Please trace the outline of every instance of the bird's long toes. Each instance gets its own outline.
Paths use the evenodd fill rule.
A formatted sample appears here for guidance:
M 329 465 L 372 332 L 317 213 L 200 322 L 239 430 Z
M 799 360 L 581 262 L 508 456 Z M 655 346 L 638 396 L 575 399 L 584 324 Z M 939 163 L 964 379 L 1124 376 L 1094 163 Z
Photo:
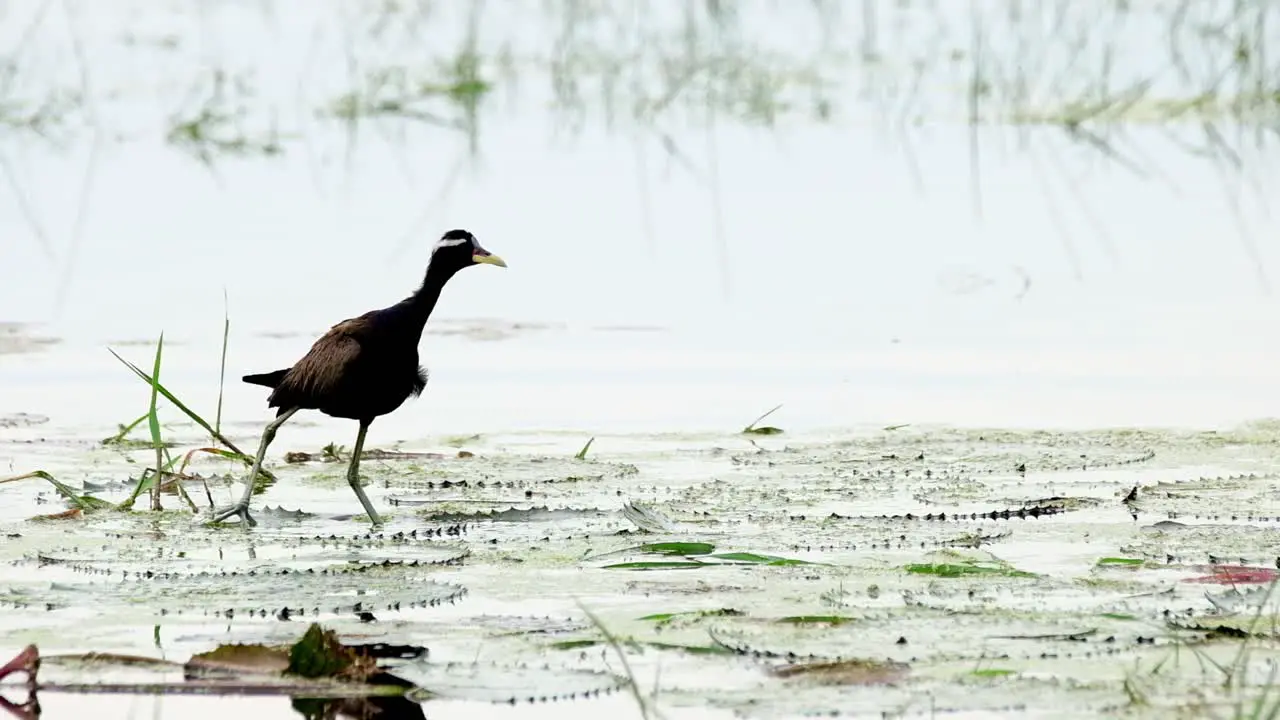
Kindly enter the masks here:
M 237 504 L 220 510 L 215 510 L 212 520 L 213 523 L 220 523 L 234 515 L 239 517 L 242 525 L 249 527 L 253 527 L 257 524 L 250 514 L 247 505 Z

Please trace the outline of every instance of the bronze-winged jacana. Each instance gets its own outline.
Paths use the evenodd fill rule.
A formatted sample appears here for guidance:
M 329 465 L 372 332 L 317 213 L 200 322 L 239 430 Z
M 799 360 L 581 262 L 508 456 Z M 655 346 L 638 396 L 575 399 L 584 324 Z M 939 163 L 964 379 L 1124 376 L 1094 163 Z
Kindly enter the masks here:
M 411 296 L 394 305 L 339 322 L 316 341 L 306 355 L 289 368 L 266 373 L 243 376 L 244 382 L 273 388 L 268 400 L 269 407 L 279 408 L 275 419 L 266 426 L 242 496 L 236 504 L 214 512 L 214 523 L 237 514 L 246 525 L 256 525 L 249 513 L 249 501 L 266 452 L 279 427 L 301 409 L 315 409 L 329 416 L 358 420 L 359 426 L 346 478 L 373 523 L 382 522 L 359 483 L 358 466 L 367 431 L 374 418 L 394 412 L 408 397 L 420 395 L 427 381 L 427 373 L 419 364 L 417 347 L 426 323 L 446 283 L 461 269 L 481 263 L 506 267 L 504 260 L 482 248 L 472 233 L 457 228 L 446 232 L 434 247 L 421 287 Z

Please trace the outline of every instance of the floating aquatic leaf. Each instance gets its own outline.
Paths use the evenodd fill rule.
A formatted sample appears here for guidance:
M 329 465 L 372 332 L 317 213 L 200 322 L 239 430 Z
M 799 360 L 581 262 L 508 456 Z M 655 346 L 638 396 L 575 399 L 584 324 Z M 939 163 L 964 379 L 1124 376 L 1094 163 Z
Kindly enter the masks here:
M 579 649 L 594 646 L 604 641 L 593 639 L 579 639 L 577 640 L 572 640 L 558 641 L 550 643 L 549 647 L 559 650 L 568 650 Z
M 626 502 L 623 507 L 623 515 L 642 531 L 653 533 L 668 533 L 674 530 L 675 525 L 663 514 L 646 504 L 634 502 Z
M 711 554 L 715 548 L 714 544 L 702 542 L 665 542 L 637 546 L 607 554 L 613 555 L 635 551 L 668 556 L 695 557 L 702 559 L 683 561 L 637 561 L 613 564 L 604 567 L 614 569 L 680 569 L 698 567 L 709 567 L 719 565 L 740 565 L 745 564 L 771 566 L 807 565 L 818 563 L 782 557 L 745 552 L 732 552 Z
M 714 551 L 715 545 L 703 542 L 665 542 L 642 545 L 630 549 L 636 551 L 655 554 L 668 555 L 695 556 L 706 555 Z
M 799 624 L 819 624 L 840 625 L 850 622 L 854 622 L 858 619 L 846 616 L 830 615 L 806 615 L 802 616 L 792 616 L 780 618 L 776 622 Z
M 775 676 L 783 678 L 801 678 L 826 685 L 867 685 L 897 682 L 906 677 L 910 667 L 904 663 L 855 659 L 832 662 L 811 663 L 790 665 L 772 670 Z
M 624 569 L 647 570 L 672 569 L 690 569 L 706 567 L 709 564 L 695 561 L 635 561 L 606 565 L 603 569 Z
M 772 426 L 758 426 L 759 423 L 782 407 L 781 403 L 758 417 L 741 430 L 742 434 L 757 435 L 775 435 L 783 433 L 783 429 Z
M 219 646 L 213 650 L 193 655 L 184 666 L 184 670 L 188 677 L 216 675 L 227 676 L 242 676 L 248 674 L 265 674 L 278 675 L 289 669 L 290 654 L 287 648 L 271 647 L 259 644 L 235 644 Z
M 443 663 L 413 662 L 388 668 L 387 672 L 410 683 L 434 696 L 445 698 L 496 703 L 541 702 L 589 697 L 621 689 L 627 682 L 626 678 L 612 674 L 587 670 L 499 665 L 484 663 Z
M 662 650 L 671 650 L 688 653 L 696 655 L 733 655 L 732 651 L 717 645 L 693 645 L 652 641 L 645 641 L 640 644 Z
M 1140 566 L 1144 564 L 1145 560 L 1137 558 L 1109 557 L 1099 558 L 1096 564 L 1099 566 Z
M 642 621 L 655 621 L 661 623 L 666 623 L 679 618 L 734 617 L 744 615 L 742 611 L 731 608 L 716 608 L 718 609 L 665 613 L 656 613 L 637 618 Z
M 1137 616 L 1126 613 L 1115 613 L 1108 612 L 1104 613 L 1101 613 L 1100 616 L 1106 618 L 1116 620 L 1129 621 L 1138 620 Z
M 309 678 L 326 677 L 348 677 L 363 681 L 377 670 L 375 662 L 362 657 L 342 644 L 334 631 L 322 628 L 318 623 L 312 623 L 302 638 L 289 649 L 287 669 L 289 673 Z
M 820 564 L 803 560 L 744 552 L 730 552 L 711 555 L 711 557 L 736 563 L 759 564 L 774 566 L 809 565 Z
M 37 572 L 28 579 L 0 585 L 0 602 L 15 607 L 82 607 L 92 595 L 90 607 L 112 617 L 169 615 L 309 617 L 317 614 L 388 613 L 456 601 L 467 592 L 462 587 L 432 580 L 432 564 L 422 564 L 422 560 L 457 561 L 469 552 L 465 547 L 431 541 L 371 537 L 365 540 L 286 538 L 273 543 L 246 538 L 241 546 L 223 539 L 220 544 L 192 543 L 154 547 L 136 541 L 132 536 L 122 535 L 91 547 L 47 548 L 28 560 Z M 52 585 L 42 577 L 51 570 L 63 579 L 68 571 L 76 575 Z
M 961 563 L 920 563 L 907 565 L 904 569 L 909 573 L 934 575 L 940 577 L 953 578 L 972 575 L 989 575 L 1009 577 L 1035 577 L 1035 574 L 1015 569 L 1000 564 L 975 562 Z
M 30 519 L 36 521 L 65 520 L 78 519 L 83 518 L 83 511 L 78 507 L 74 507 L 58 513 L 55 513 L 35 516 Z

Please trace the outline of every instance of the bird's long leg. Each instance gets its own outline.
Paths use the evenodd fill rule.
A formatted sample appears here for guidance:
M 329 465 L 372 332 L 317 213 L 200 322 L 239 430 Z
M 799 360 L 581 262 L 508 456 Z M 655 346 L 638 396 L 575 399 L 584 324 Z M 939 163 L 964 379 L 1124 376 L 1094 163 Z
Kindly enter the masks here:
M 358 473 L 359 463 L 367 431 L 372 421 L 361 420 L 350 463 L 347 476 L 349 484 L 366 511 L 373 524 L 378 525 L 382 522 L 360 484 Z
M 214 511 L 213 523 L 220 522 L 233 515 L 239 515 L 243 524 L 250 527 L 256 525 L 249 513 L 249 504 L 256 480 L 268 447 L 275 437 L 277 429 L 293 416 L 301 408 L 293 407 L 279 414 L 264 430 L 254 463 L 245 484 L 245 489 L 239 501 L 230 507 Z

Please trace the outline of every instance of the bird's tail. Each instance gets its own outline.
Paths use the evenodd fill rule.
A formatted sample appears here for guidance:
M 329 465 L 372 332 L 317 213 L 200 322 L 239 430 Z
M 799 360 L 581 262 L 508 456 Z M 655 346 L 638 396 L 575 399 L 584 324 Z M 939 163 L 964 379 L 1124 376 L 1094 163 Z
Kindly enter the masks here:
M 265 373 L 246 375 L 242 377 L 243 382 L 268 387 L 273 389 L 277 387 L 290 368 L 288 368 Z

